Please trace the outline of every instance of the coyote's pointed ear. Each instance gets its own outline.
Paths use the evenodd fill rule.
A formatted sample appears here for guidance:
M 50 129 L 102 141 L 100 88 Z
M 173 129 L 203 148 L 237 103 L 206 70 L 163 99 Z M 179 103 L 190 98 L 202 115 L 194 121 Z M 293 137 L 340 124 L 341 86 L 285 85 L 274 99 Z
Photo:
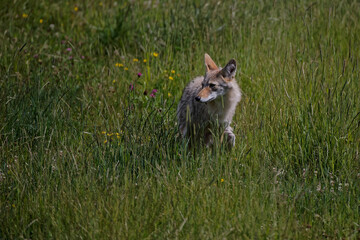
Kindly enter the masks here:
M 217 66 L 211 58 L 206 52 L 205 54 L 205 62 L 206 70 L 207 72 L 213 70 L 217 70 L 218 68 Z
M 221 75 L 225 78 L 227 78 L 231 79 L 235 76 L 236 72 L 236 61 L 233 59 L 231 59 L 227 64 L 221 71 Z

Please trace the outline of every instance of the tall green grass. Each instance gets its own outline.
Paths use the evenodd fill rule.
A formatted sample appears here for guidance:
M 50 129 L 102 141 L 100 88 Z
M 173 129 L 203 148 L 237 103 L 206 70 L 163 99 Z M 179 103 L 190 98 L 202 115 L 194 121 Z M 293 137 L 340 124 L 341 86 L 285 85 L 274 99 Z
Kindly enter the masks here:
M 358 239 L 360 234 L 360 130 L 360 73 L 359 69 L 360 5 L 355 1 L 247 1 L 174 1 L 150 1 L 1 1 L 0 44 L 0 239 L 143 239 L 185 238 L 190 239 L 308 239 L 331 238 Z M 189 151 L 177 130 L 176 107 L 184 87 L 192 78 L 204 73 L 203 55 L 206 51 L 221 66 L 234 57 L 238 62 L 237 80 L 244 94 L 233 122 L 237 140 L 232 152 L 219 148 Z M 153 89 L 157 90 L 154 97 L 150 96 Z

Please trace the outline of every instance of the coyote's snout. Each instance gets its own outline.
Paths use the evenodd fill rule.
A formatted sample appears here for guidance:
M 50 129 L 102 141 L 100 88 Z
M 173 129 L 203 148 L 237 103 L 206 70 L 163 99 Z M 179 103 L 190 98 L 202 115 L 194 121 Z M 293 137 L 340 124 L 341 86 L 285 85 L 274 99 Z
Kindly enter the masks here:
M 241 98 L 241 91 L 235 80 L 236 66 L 236 61 L 232 58 L 224 68 L 218 68 L 208 54 L 205 54 L 205 61 L 206 71 L 205 76 L 196 78 L 189 83 L 185 88 L 177 109 L 177 115 L 179 123 L 179 128 L 183 137 L 189 137 L 195 139 L 199 139 L 203 138 L 206 145 L 211 145 L 213 141 L 212 133 L 215 132 L 210 128 L 218 123 L 224 128 L 224 133 L 228 142 L 229 146 L 234 146 L 235 142 L 235 137 L 230 126 L 231 121 L 235 112 L 236 106 Z

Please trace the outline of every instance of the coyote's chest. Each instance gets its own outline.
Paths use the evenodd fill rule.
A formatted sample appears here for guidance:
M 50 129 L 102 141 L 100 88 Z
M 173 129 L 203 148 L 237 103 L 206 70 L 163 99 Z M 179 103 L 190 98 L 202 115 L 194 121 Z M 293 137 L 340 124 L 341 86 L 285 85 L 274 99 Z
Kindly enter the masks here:
M 214 101 L 207 103 L 208 107 L 208 113 L 212 121 L 219 121 L 219 123 L 224 123 L 226 118 L 226 115 L 225 98 L 221 98 Z

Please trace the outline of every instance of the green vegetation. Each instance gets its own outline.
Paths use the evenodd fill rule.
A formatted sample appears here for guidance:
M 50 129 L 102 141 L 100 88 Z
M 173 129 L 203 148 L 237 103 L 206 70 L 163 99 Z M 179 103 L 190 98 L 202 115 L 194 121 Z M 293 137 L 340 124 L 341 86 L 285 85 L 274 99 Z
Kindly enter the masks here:
M 171 1 L 12 1 L 4 0 L 0 5 L 0 239 L 15 239 L 230 239 L 359 239 L 360 233 L 360 3 L 356 1 Z M 235 148 L 229 152 L 220 147 L 189 152 L 178 134 L 176 119 L 176 105 L 187 82 L 205 71 L 203 60 L 205 51 L 221 66 L 234 57 L 238 63 L 237 80 L 243 92 L 243 97 L 234 120 L 234 130 L 237 137 Z

